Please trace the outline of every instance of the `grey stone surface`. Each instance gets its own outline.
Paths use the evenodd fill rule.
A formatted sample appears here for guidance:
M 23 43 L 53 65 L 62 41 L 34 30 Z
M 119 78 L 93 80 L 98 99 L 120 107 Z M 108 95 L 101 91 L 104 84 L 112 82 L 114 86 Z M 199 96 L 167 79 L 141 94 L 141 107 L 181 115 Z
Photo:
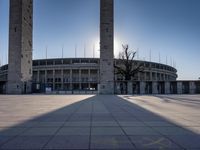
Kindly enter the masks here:
M 58 132 L 57 135 L 90 135 L 90 128 L 88 127 L 65 127 L 61 128 Z
M 154 135 L 149 135 L 151 136 L 146 135 L 144 136 L 130 136 L 130 137 L 132 141 L 136 146 L 137 149 L 160 149 L 160 150 L 164 149 L 164 150 L 166 149 L 171 150 L 169 149 L 175 150 L 175 149 L 179 150 L 182 149 L 182 148 L 167 138 L 163 136 L 157 135 L 158 136 Z
M 45 149 L 89 149 L 89 136 L 77 135 L 79 136 L 62 136 L 58 135 L 54 137 L 52 138 L 54 139 L 50 140 L 50 141 L 45 147 Z
M 124 150 L 126 149 L 130 149 L 134 150 L 135 148 L 132 144 L 128 139 L 126 136 L 107 136 L 103 135 L 105 136 L 92 136 L 91 141 L 91 149 L 120 149 Z
M 136 126 L 134 127 L 123 127 L 123 128 L 127 135 L 159 135 L 159 133 L 152 129 L 153 128 L 143 126 L 141 127 Z
M 91 134 L 94 135 L 124 135 L 124 132 L 119 128 L 121 127 L 92 127 L 92 129 Z
M 13 94 L 30 93 L 31 91 L 32 69 L 32 42 L 33 10 L 33 0 L 11 0 L 10 3 L 10 9 L 9 30 L 9 55 L 8 76 L 8 80 L 6 90 L 8 94 Z
M 167 136 L 171 139 L 176 143 L 180 145 L 185 148 L 189 149 L 193 148 L 200 149 L 200 141 L 199 143 L 200 139 L 200 135 L 189 135 L 185 136 L 181 135 L 174 135 L 170 136 Z
M 43 147 L 47 142 L 50 138 L 50 136 L 20 136 L 18 137 L 17 137 L 11 140 L 6 143 L 1 147 L 0 148 L 1 149 L 26 149 L 24 150 L 31 149 L 42 149 Z
M 114 92 L 114 65 L 113 61 L 114 55 L 114 1 L 112 0 L 101 0 L 100 3 L 100 85 L 99 89 L 101 94 L 113 94 Z
M 141 150 L 152 149 L 167 149 L 171 150 L 185 149 L 196 150 L 200 149 L 199 144 L 200 136 L 200 95 L 175 95 L 141 96 L 132 96 L 94 95 L 34 95 L 0 95 L 0 149 L 86 149 L 137 149 Z
M 57 127 L 44 127 L 46 128 L 42 127 L 44 128 L 40 127 L 33 127 L 35 128 L 31 128 L 22 133 L 21 135 L 26 136 L 30 136 L 28 135 L 35 136 L 47 136 L 54 135 L 59 128 Z

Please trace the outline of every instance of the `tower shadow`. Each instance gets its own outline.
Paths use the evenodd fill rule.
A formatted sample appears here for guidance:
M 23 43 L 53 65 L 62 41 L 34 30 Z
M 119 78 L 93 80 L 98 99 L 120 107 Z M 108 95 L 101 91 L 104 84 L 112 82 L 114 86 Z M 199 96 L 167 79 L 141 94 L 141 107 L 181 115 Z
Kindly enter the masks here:
M 46 105 L 42 102 L 43 96 L 25 96 L 20 97 L 22 101 L 31 101 L 30 103 L 23 106 L 23 109 L 31 112 L 33 106 L 42 112 L 44 110 L 51 110 L 50 112 L 36 115 L 26 114 L 22 115 L 18 112 L 23 112 L 23 110 L 19 110 L 15 112 L 15 116 L 12 117 L 12 111 L 7 108 L 7 103 L 14 103 L 17 99 L 20 103 L 20 100 L 17 96 L 8 102 L 1 102 L 6 107 L 0 107 L 0 149 L 163 149 L 200 149 L 200 136 L 198 132 L 195 132 L 168 119 L 127 100 L 122 97 L 110 95 L 99 95 L 95 96 L 86 96 L 75 101 L 75 96 L 66 96 L 66 101 L 71 101 L 71 103 L 62 103 L 57 110 L 53 106 L 57 103 L 50 101 L 51 97 L 49 95 L 49 104 L 45 103 Z M 6 96 L 1 96 L 1 101 L 7 101 Z M 196 124 L 196 128 L 200 128 L 200 124 Z M 56 99 L 62 98 L 57 95 Z M 4 111 L 7 116 L 2 115 Z M 41 105 L 37 103 L 41 101 Z M 16 109 L 14 105 L 12 109 Z M 39 101 L 38 97 L 42 98 Z

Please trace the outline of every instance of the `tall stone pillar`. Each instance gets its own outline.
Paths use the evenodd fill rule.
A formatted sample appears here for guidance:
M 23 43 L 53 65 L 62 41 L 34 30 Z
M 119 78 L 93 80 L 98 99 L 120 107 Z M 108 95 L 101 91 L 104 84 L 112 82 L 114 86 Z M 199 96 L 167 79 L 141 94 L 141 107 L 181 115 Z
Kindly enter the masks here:
M 113 26 L 114 18 L 114 4 L 113 0 L 100 0 L 100 80 L 99 93 L 102 94 L 114 94 L 114 68 L 113 63 L 114 63 L 113 59 L 114 55 L 113 50 L 114 52 L 114 24 Z
M 7 93 L 9 94 L 13 94 L 30 93 L 31 91 L 32 69 L 32 29 L 33 21 L 32 17 L 33 13 L 33 1 L 31 0 L 10 0 L 10 6 L 9 27 L 9 59 L 8 72 Z

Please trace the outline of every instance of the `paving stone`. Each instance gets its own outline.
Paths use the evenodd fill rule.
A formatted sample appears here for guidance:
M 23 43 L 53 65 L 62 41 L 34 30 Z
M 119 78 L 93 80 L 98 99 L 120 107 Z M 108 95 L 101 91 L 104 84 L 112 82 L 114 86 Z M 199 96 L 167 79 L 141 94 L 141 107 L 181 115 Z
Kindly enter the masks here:
M 184 149 L 180 147 L 176 144 L 165 137 L 164 136 L 156 135 L 147 135 L 143 136 L 143 135 L 141 136 L 129 136 L 131 140 L 136 146 L 137 149 L 161 149 L 159 150 L 165 149 L 163 150 L 167 149 L 169 150 L 172 149 Z
M 119 124 L 124 127 L 128 126 L 126 127 L 133 126 L 146 126 L 143 122 L 135 121 L 129 121 L 127 122 L 123 121 L 119 121 Z
M 91 134 L 94 135 L 124 135 L 123 131 L 119 128 L 121 127 L 92 127 L 92 131 Z
M 32 127 L 60 127 L 60 126 L 64 125 L 65 122 L 39 122 Z
M 31 128 L 27 130 L 23 133 L 21 134 L 24 136 L 41 136 L 54 135 L 59 128 L 60 127 L 47 127 L 45 128 L 41 127 L 37 127 L 35 128 Z
M 169 127 L 177 126 L 176 125 L 165 121 L 145 121 L 144 123 L 149 126 L 160 127 L 158 126 L 165 127 L 166 125 L 166 127 L 170 126 Z
M 180 101 L 176 102 L 176 98 L 180 99 L 180 95 L 168 95 L 168 97 L 172 97 L 174 100 L 169 103 L 163 103 L 162 98 L 151 96 L 129 96 L 129 99 L 120 96 L 108 95 L 109 96 L 99 95 L 94 97 L 87 95 L 55 95 L 16 95 L 0 95 L 0 144 L 2 144 L 8 148 L 11 148 L 17 145 L 19 149 L 31 149 L 31 141 L 36 142 L 37 147 L 32 146 L 34 149 L 39 149 L 46 144 L 47 139 L 52 139 L 49 142 L 49 148 L 56 149 L 65 147 L 65 149 L 80 149 L 78 144 L 82 145 L 83 149 L 88 149 L 90 143 L 92 148 L 101 149 L 130 149 L 128 148 L 134 149 L 129 138 L 133 141 L 139 150 L 148 150 L 141 145 L 147 144 L 149 138 L 154 141 L 161 139 L 161 143 L 167 144 L 174 143 L 169 149 L 177 149 L 175 145 L 178 145 L 190 150 L 199 150 L 199 137 L 200 109 L 196 109 L 199 106 L 195 105 L 195 109 L 191 105 L 186 105 Z M 161 146 L 154 144 L 151 149 L 158 150 Z M 199 95 L 193 96 L 200 101 Z M 191 95 L 184 95 L 183 97 L 189 98 Z M 91 133 L 91 144 L 88 138 Z M 125 134 L 131 136 L 126 138 Z M 130 145 L 126 147 L 123 145 Z M 167 147 L 162 149 L 168 149 Z
M 0 135 L 0 148 L 2 144 L 15 137 L 16 136 L 6 136 Z
M 76 122 L 84 121 L 88 122 L 92 120 L 91 119 L 90 117 L 72 117 L 67 121 L 78 121 Z
M 137 126 L 133 127 L 123 127 L 123 128 L 127 135 L 158 135 L 160 134 L 149 127 L 144 127 L 146 126 L 142 127 L 138 127 Z
M 77 135 L 79 136 L 66 136 L 56 135 L 58 136 L 54 136 L 52 140 L 45 146 L 45 149 L 89 149 L 89 136 Z
M 41 149 L 47 142 L 50 138 L 50 136 L 19 136 L 9 141 L 3 145 L 2 146 L 0 149 L 26 149 L 24 150 L 31 149 Z
M 139 120 L 133 117 L 115 117 L 116 120 L 119 121 L 129 122 L 130 121 L 137 121 Z
M 91 123 L 90 121 L 67 121 L 69 122 L 65 122 L 64 126 L 75 127 L 88 127 L 92 124 Z
M 115 121 L 113 117 L 93 117 L 92 120 L 95 121 Z
M 188 136 L 182 135 L 167 135 L 167 137 L 168 137 L 176 143 L 187 149 L 191 149 L 192 148 L 196 149 L 200 149 L 200 135 L 186 135 Z
M 27 128 L 15 127 L 11 127 L 9 128 L 0 128 L 0 135 L 3 136 L 13 136 L 18 135 L 24 132 Z
M 58 131 L 57 135 L 90 135 L 90 128 L 88 127 L 63 127 Z
M 179 127 L 153 127 L 155 130 L 164 135 L 189 135 L 194 134 L 194 133 L 186 129 Z
M 113 121 L 93 121 L 92 124 L 93 127 L 118 127 L 119 126 L 117 122 Z
M 92 136 L 91 139 L 91 149 L 108 149 L 106 150 L 113 149 L 118 149 L 127 150 L 129 149 L 134 150 L 135 148 L 131 143 L 126 136 Z

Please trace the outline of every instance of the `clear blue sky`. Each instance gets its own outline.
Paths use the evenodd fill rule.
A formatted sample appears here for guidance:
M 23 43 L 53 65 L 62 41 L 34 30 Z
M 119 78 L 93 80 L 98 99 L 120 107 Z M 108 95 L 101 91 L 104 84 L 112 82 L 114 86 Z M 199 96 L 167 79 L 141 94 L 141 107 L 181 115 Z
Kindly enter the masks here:
M 150 60 L 150 48 L 151 50 L 151 60 L 159 63 L 159 52 L 160 54 L 160 63 L 166 63 L 166 58 L 169 65 L 175 65 L 178 71 L 179 79 L 198 79 L 200 76 L 200 60 L 199 62 L 200 54 L 200 0 L 115 0 L 115 54 L 116 58 L 121 48 L 121 44 L 129 44 L 131 49 L 134 50 L 139 49 L 137 58 L 144 60 Z M 48 48 L 48 58 L 62 57 L 62 47 L 64 47 L 64 57 L 75 57 L 75 45 L 77 45 L 77 57 L 84 57 L 84 46 L 86 51 L 86 57 L 93 57 L 93 45 L 95 45 L 95 57 L 99 57 L 98 45 L 99 39 L 99 0 L 34 0 L 34 30 L 33 55 L 34 59 L 45 58 L 45 49 Z M 8 0 L 0 0 L 0 59 L 3 64 L 7 63 L 8 39 Z

